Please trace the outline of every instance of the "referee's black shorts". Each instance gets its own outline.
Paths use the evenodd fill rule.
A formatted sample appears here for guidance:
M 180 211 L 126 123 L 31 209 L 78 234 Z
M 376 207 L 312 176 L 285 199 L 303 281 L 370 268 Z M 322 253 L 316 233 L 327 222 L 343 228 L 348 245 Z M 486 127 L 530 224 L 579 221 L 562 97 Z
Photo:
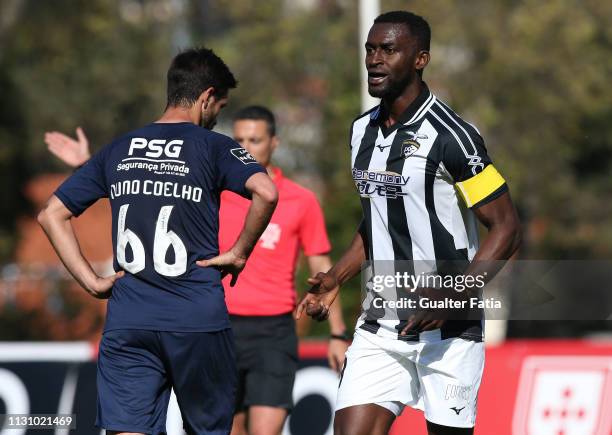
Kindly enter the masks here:
M 290 412 L 293 406 L 292 393 L 297 367 L 297 339 L 295 329 L 295 322 L 290 312 L 282 315 L 270 316 L 230 316 L 231 323 L 235 339 L 236 358 L 238 369 L 238 382 L 236 394 L 236 412 L 241 412 L 252 406 L 267 406 L 283 408 Z

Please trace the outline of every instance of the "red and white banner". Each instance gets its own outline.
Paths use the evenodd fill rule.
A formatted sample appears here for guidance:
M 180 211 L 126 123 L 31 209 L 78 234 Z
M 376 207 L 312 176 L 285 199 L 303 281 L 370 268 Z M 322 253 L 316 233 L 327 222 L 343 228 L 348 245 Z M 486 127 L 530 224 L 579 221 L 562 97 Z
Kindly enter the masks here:
M 609 435 L 612 415 L 612 359 L 608 357 L 578 356 L 559 357 L 555 356 L 532 356 L 525 359 L 521 371 L 513 421 L 513 434 L 542 435 L 589 434 Z

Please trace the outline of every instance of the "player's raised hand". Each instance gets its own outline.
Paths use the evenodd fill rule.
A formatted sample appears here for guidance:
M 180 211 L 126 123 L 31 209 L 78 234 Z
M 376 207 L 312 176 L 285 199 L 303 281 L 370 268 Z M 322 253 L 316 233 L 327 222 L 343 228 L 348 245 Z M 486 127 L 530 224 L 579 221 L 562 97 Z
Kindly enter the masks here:
M 74 168 L 81 166 L 89 160 L 90 156 L 89 142 L 82 128 L 78 127 L 76 130 L 77 138 L 76 140 L 60 132 L 54 131 L 50 132 L 46 132 L 44 140 L 48 147 L 49 151 L 65 163 Z
M 108 277 L 98 277 L 93 284 L 86 289 L 91 295 L 98 299 L 107 299 L 111 296 L 112 292 L 112 288 L 116 280 L 124 276 L 124 271 L 120 271 Z
M 322 321 L 328 318 L 329 314 L 329 308 L 338 294 L 339 288 L 336 278 L 332 275 L 328 273 L 319 272 L 316 276 L 309 278 L 308 282 L 312 287 L 296 307 L 294 314 L 296 320 L 299 320 L 305 310 L 307 314 L 318 321 Z
M 247 259 L 234 253 L 232 249 L 208 260 L 200 260 L 196 261 L 196 264 L 201 267 L 218 267 L 221 271 L 221 280 L 227 275 L 229 274 L 233 277 L 230 282 L 230 286 L 233 287 L 237 281 L 239 275 L 245 267 Z

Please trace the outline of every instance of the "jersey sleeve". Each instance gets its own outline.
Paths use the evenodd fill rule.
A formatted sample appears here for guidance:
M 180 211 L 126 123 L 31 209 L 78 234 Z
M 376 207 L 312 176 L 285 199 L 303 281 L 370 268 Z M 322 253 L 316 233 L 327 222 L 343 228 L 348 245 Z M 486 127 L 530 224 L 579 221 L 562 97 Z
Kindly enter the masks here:
M 316 255 L 323 255 L 329 253 L 331 249 L 331 245 L 329 241 L 326 229 L 324 216 L 320 205 L 314 194 L 308 192 L 304 199 L 304 210 L 299 228 L 299 240 L 305 255 L 309 256 Z
M 247 180 L 253 175 L 261 172 L 266 174 L 266 170 L 243 148 L 237 143 L 228 138 L 224 141 L 220 141 L 214 149 L 217 178 L 216 180 L 217 186 L 220 190 L 228 190 L 250 199 L 251 196 L 245 186 Z
M 442 163 L 451 176 L 456 188 L 468 208 L 476 208 L 493 200 L 508 190 L 507 184 L 502 176 L 494 166 L 487 152 L 483 139 L 473 126 L 464 123 L 462 128 L 451 135 L 445 145 L 443 154 Z
M 108 188 L 106 183 L 105 166 L 105 157 L 107 153 L 107 149 L 105 148 L 93 156 L 89 161 L 76 171 L 67 179 L 62 183 L 54 193 L 71 212 L 74 216 L 78 216 L 99 199 L 101 198 L 108 197 Z

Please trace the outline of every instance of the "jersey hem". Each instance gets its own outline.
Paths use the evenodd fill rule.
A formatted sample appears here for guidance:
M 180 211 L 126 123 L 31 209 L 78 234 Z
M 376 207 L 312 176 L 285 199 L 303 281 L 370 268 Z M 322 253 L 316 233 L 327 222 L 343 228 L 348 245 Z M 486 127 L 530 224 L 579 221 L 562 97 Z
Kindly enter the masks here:
M 361 330 L 383 339 L 395 340 L 418 343 L 429 342 L 420 339 L 420 334 L 415 335 L 413 334 L 408 334 L 402 337 L 399 332 L 395 333 L 391 332 L 381 327 L 363 323 L 356 328 L 355 332 Z M 483 342 L 483 335 L 469 332 L 461 332 L 445 331 L 445 336 L 435 342 L 442 341 L 449 339 L 462 339 L 468 341 L 479 342 Z
M 426 420 L 437 425 L 455 428 L 463 428 L 467 429 L 476 427 L 474 423 L 460 424 L 454 423 L 449 425 L 449 421 L 431 416 L 425 411 L 423 411 Z M 417 409 L 419 408 L 414 408 Z
M 349 401 L 341 402 L 336 402 L 334 407 L 334 411 L 338 411 L 349 407 L 367 405 L 373 404 L 384 408 L 388 410 L 394 414 L 396 418 L 400 416 L 405 408 L 406 407 L 410 407 L 421 412 L 423 410 L 416 405 L 418 404 L 406 404 L 398 400 L 382 400 L 374 401 L 366 399 L 357 399 Z M 400 405 L 396 405 L 396 407 L 392 411 L 389 407 L 382 405 L 386 403 L 401 403 L 401 410 Z
M 102 333 L 104 333 L 116 330 L 138 330 L 160 332 L 194 333 L 203 332 L 218 332 L 226 330 L 231 328 L 231 324 L 228 323 L 227 325 L 218 327 L 212 327 L 176 328 L 168 327 L 170 328 L 156 326 L 138 325 L 132 325 L 114 326 L 109 328 L 105 327 Z

